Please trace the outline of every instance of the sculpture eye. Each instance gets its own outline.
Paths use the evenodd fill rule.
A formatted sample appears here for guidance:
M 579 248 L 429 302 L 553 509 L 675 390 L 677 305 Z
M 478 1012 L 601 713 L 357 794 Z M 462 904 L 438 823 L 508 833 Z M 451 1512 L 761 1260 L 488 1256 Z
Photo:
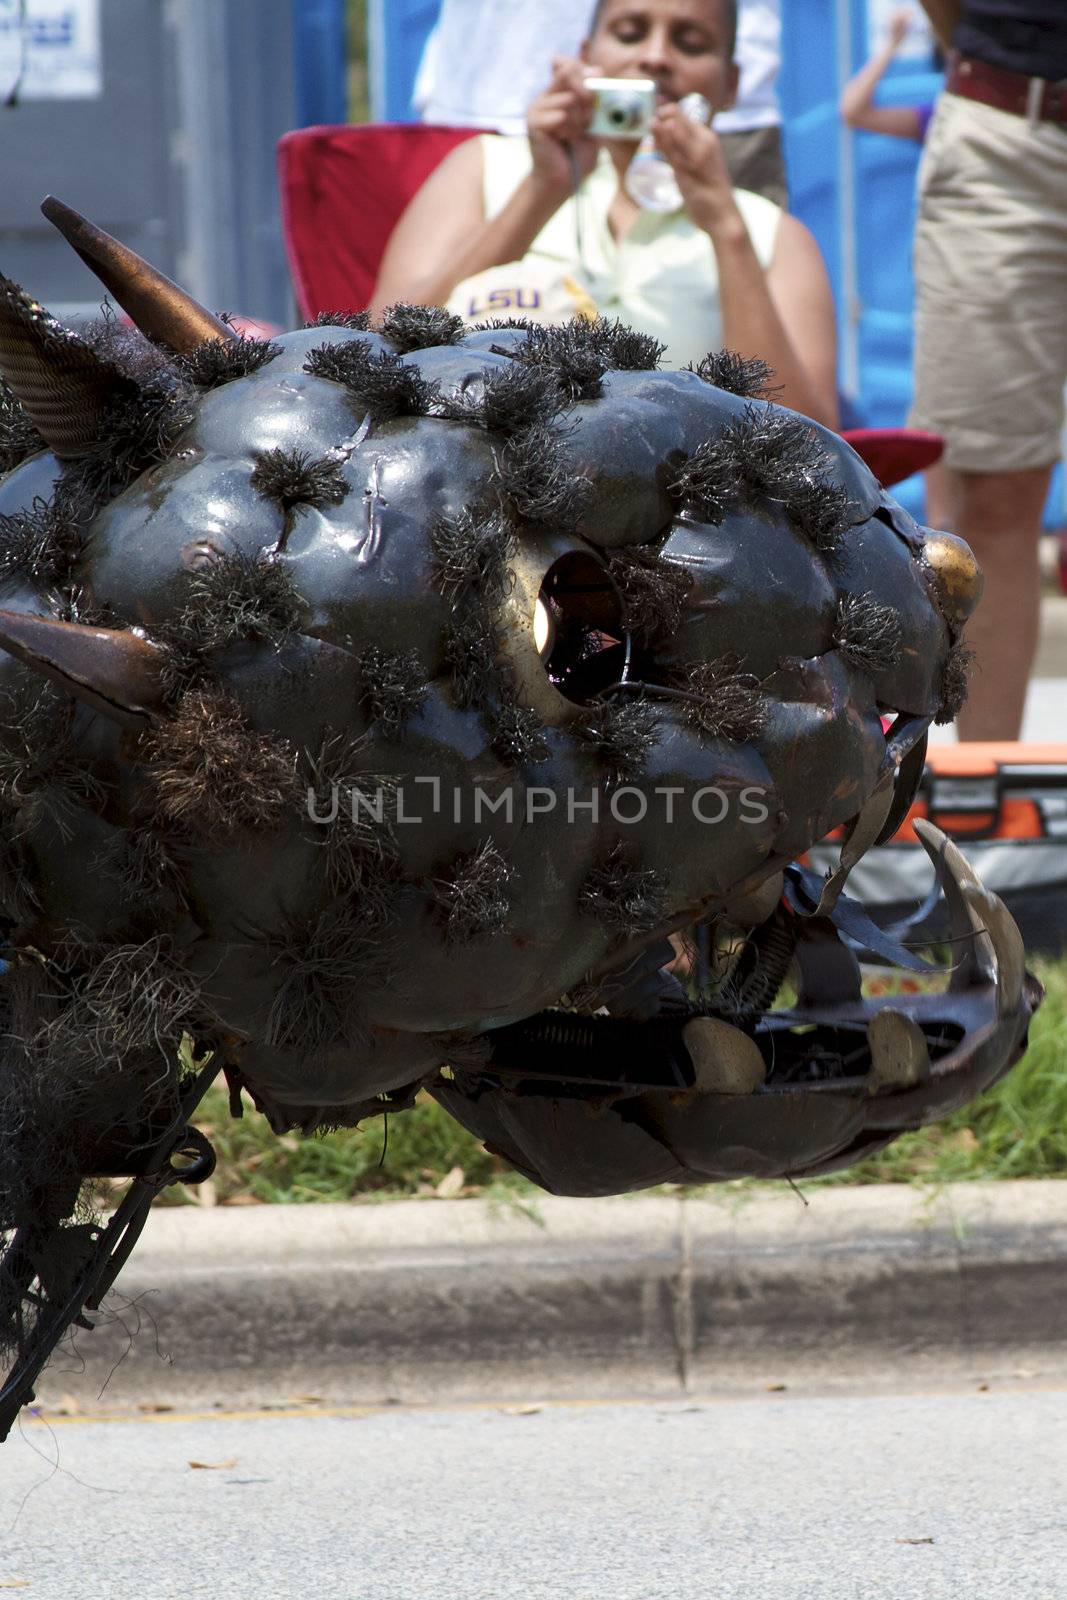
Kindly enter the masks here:
M 553 685 L 569 700 L 584 705 L 625 678 L 629 652 L 628 636 L 620 593 L 602 561 L 577 551 L 555 561 L 544 577 L 535 608 L 535 637 L 540 616 L 544 618 L 542 640 L 539 651 Z

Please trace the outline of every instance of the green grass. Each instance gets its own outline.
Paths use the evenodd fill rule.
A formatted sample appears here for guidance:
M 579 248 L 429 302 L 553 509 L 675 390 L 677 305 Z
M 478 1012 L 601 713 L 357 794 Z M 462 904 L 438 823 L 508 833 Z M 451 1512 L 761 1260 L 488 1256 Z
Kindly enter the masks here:
M 920 1180 L 936 1184 L 959 1181 L 1067 1176 L 1067 961 L 1033 961 L 1033 969 L 1046 988 L 1046 997 L 1032 1024 L 1028 1054 L 995 1088 L 943 1122 L 903 1137 L 877 1157 L 825 1182 L 890 1182 Z
M 509 1171 L 501 1161 L 488 1155 L 479 1142 L 424 1095 L 412 1110 L 374 1119 L 359 1129 L 303 1137 L 293 1134 L 274 1136 L 263 1117 L 247 1108 L 240 1121 L 230 1117 L 226 1095 L 218 1088 L 211 1090 L 196 1121 L 215 1147 L 218 1162 L 210 1193 L 217 1203 L 289 1203 L 380 1199 L 406 1196 L 443 1197 L 488 1193 L 504 1200 L 536 1192 L 532 1184 Z M 197 1192 L 177 1186 L 166 1193 L 168 1199 L 197 1203 Z
M 202 1198 L 222 1204 L 281 1203 L 388 1199 L 406 1196 L 438 1197 L 478 1194 L 527 1209 L 538 1190 L 486 1151 L 430 1099 L 423 1096 L 412 1110 L 369 1122 L 363 1128 L 310 1137 L 274 1136 L 261 1116 L 247 1109 L 241 1121 L 230 1118 L 222 1089 L 212 1089 L 197 1120 L 214 1145 L 219 1158 L 216 1176 Z M 842 1174 L 818 1181 L 830 1183 L 912 1182 L 932 1184 L 983 1179 L 1067 1177 L 1067 960 L 1034 963 L 1048 995 L 1033 1024 L 1028 1055 L 995 1089 L 943 1123 L 903 1137 L 882 1154 Z M 175 1203 L 198 1203 L 197 1191 L 175 1186 L 167 1195 Z

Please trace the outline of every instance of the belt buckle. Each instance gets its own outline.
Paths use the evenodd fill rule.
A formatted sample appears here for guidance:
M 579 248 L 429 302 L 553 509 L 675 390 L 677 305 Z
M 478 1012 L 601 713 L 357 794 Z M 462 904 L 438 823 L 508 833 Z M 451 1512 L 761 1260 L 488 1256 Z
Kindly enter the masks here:
M 1035 129 L 1044 116 L 1051 116 L 1052 112 L 1046 109 L 1046 92 L 1050 87 L 1047 81 L 1039 77 L 1031 77 L 1027 83 L 1025 114 L 1029 127 Z

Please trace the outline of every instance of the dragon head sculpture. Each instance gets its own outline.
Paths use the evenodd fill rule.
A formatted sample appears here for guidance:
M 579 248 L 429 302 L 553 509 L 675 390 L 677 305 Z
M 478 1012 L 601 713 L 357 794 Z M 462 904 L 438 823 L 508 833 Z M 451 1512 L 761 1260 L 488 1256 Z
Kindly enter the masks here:
M 689 371 L 661 371 L 656 343 L 616 324 L 465 326 L 438 308 L 396 306 L 372 332 L 364 315 L 338 315 L 267 342 L 241 337 L 89 222 L 51 199 L 44 207 L 134 321 L 73 334 L 6 278 L 0 285 L 0 904 L 3 953 L 0 1107 L 0 1342 L 23 1357 L 7 1402 L 23 1400 L 55 1334 L 100 1299 L 160 1183 L 204 1171 L 209 1156 L 184 1124 L 192 1102 L 219 1065 L 281 1129 L 351 1124 L 429 1093 L 512 1165 L 555 1192 L 601 1195 L 667 1181 L 812 1174 L 848 1163 L 963 1103 L 1017 1060 L 1038 998 L 1013 921 L 936 829 L 924 829 L 953 911 L 953 969 L 947 992 L 872 1003 L 861 998 L 856 947 L 900 955 L 841 891 L 851 864 L 900 822 L 918 781 L 930 721 L 953 717 L 966 686 L 961 629 L 981 590 L 967 546 L 916 526 L 837 436 L 763 399 L 766 370 L 722 352 Z M 132 1175 L 135 1187 L 109 1225 L 74 1219 L 81 1184 L 100 1173 Z M 700 926 L 716 981 L 687 987 L 669 973 L 670 934 Z M 842 838 L 839 870 L 817 881 L 797 859 L 835 828 Z M 214 1054 L 192 1093 L 178 1061 L 183 1034 Z M 796 1003 L 773 1009 L 789 971 Z M 171 1157 L 184 1148 L 196 1167 L 176 1175 Z

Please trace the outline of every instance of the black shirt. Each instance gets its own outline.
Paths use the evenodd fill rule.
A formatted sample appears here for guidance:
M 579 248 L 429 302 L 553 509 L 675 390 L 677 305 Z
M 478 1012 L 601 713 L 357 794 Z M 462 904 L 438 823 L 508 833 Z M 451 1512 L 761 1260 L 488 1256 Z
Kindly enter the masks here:
M 960 19 L 953 36 L 953 44 L 963 54 L 1023 74 L 1052 80 L 1067 79 L 1067 0 L 963 0 Z

